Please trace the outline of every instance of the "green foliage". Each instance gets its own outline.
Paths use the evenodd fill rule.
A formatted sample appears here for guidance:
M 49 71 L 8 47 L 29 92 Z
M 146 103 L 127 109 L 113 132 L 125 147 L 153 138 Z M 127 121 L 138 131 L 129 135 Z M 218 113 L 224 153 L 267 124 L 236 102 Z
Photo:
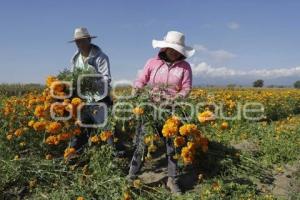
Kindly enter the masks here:
M 0 96 L 7 96 L 5 97 L 14 96 L 21 96 L 25 94 L 30 92 L 35 91 L 39 93 L 42 92 L 45 87 L 43 86 L 45 85 L 37 84 L 6 84 L 2 83 L 4 84 L 0 84 Z
M 299 89 L 300 87 L 300 80 L 299 80 L 294 83 L 294 87 Z
M 253 87 L 263 87 L 264 85 L 264 81 L 260 79 L 253 82 Z

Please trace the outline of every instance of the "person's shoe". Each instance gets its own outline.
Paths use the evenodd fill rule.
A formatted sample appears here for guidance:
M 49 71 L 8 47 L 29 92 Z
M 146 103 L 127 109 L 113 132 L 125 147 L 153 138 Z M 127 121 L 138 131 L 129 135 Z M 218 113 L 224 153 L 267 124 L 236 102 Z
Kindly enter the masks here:
M 178 183 L 178 179 L 170 177 L 168 177 L 167 186 L 171 191 L 171 193 L 177 195 L 181 195 L 182 193 L 181 189 L 180 188 Z

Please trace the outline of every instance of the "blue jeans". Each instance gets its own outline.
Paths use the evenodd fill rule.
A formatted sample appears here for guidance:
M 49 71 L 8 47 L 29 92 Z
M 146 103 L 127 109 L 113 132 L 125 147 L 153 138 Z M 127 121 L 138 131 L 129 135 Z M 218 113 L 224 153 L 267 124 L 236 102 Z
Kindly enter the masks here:
M 136 148 L 133 155 L 132 159 L 130 163 L 129 175 L 131 178 L 135 178 L 141 167 L 143 163 L 142 159 L 145 153 L 145 148 L 146 146 L 144 142 L 145 128 L 144 124 L 138 123 L 136 130 L 135 140 L 134 141 Z M 168 176 L 170 177 L 177 178 L 178 176 L 178 171 L 177 162 L 173 157 L 175 154 L 175 148 L 173 142 L 173 140 L 169 138 L 165 138 L 161 135 L 163 138 L 166 148 L 166 155 L 168 162 Z M 159 128 L 159 129 L 161 133 L 161 128 Z

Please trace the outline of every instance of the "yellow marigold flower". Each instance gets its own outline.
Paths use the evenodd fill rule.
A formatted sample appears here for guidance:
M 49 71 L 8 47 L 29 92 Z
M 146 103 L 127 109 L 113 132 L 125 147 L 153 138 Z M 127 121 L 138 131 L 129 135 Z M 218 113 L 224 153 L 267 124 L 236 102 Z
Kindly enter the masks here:
M 194 155 L 192 151 L 187 147 L 183 147 L 181 152 L 181 156 L 183 159 L 184 164 L 187 165 L 192 164 L 192 163 L 194 159 Z
M 153 140 L 151 136 L 146 136 L 144 139 L 144 143 L 148 146 L 151 144 Z
M 44 113 L 45 109 L 44 111 L 44 106 L 39 105 L 37 106 L 36 107 L 34 113 L 35 116 L 38 117 L 44 117 L 45 114 Z
M 198 130 L 196 125 L 194 124 L 184 124 L 184 125 L 180 127 L 179 131 L 182 136 L 187 136 L 193 134 L 198 133 Z
M 33 120 L 31 120 L 28 122 L 28 126 L 31 127 L 34 125 L 35 121 Z
M 126 191 L 123 196 L 123 200 L 132 200 L 132 199 L 129 192 L 127 191 Z
M 101 140 L 102 139 L 98 136 L 96 135 L 90 138 L 90 139 L 92 143 L 99 143 Z
M 212 189 L 215 191 L 220 191 L 221 187 L 219 183 L 218 182 L 214 182 L 212 185 Z
M 76 149 L 72 147 L 67 147 L 69 148 L 65 149 L 64 154 L 64 158 L 66 159 L 71 155 L 77 154 L 76 153 Z
M 44 105 L 44 109 L 45 111 L 50 109 L 51 105 L 51 103 L 45 102 Z
M 163 126 L 162 132 L 163 136 L 167 138 L 169 137 L 176 136 L 176 135 L 178 132 L 178 127 L 175 123 L 171 122 L 168 123 Z
M 184 145 L 185 143 L 185 138 L 181 136 L 179 136 L 175 138 L 174 141 L 174 146 L 176 147 L 180 147 Z
M 196 144 L 192 142 L 188 142 L 187 145 L 188 149 L 193 153 L 195 153 L 196 149 Z
M 48 125 L 46 128 L 46 131 L 49 133 L 53 134 L 58 132 L 62 127 L 62 125 L 58 122 L 52 122 L 49 124 Z
M 85 200 L 84 197 L 81 196 L 76 199 L 78 200 Z
M 136 115 L 143 115 L 144 113 L 144 109 L 140 107 L 137 107 L 133 109 L 133 113 Z
M 171 123 L 177 126 L 179 126 L 181 123 L 180 119 L 176 116 L 174 116 L 170 117 L 170 118 L 166 120 L 165 124 Z
M 82 101 L 80 98 L 75 97 L 75 98 L 72 99 L 71 104 L 76 107 L 83 102 Z
M 140 179 L 137 179 L 133 181 L 133 187 L 134 187 L 138 189 L 141 187 L 142 183 Z
M 210 111 L 205 111 L 203 112 L 198 114 L 198 119 L 200 123 L 205 123 L 203 122 L 211 121 L 215 120 L 215 118 L 214 114 Z
M 111 137 L 113 136 L 111 135 L 113 135 L 111 131 L 103 131 L 100 135 L 101 140 L 105 142 L 106 141 Z
M 20 147 L 22 147 L 26 146 L 26 142 L 22 142 L 18 145 L 20 145 Z
M 52 160 L 53 158 L 54 157 L 50 154 L 47 154 L 45 157 L 46 160 Z
M 71 112 L 73 109 L 73 105 L 71 104 L 66 104 L 65 106 L 65 110 L 69 112 Z
M 29 188 L 31 189 L 35 187 L 36 187 L 37 183 L 37 179 L 32 179 L 34 180 L 30 180 L 29 183 Z
M 229 126 L 227 122 L 223 122 L 221 125 L 221 129 L 223 129 L 223 130 L 228 128 Z
M 14 158 L 14 160 L 19 160 L 20 158 L 19 154 L 18 156 L 17 154 Z
M 9 139 L 9 141 L 13 139 L 13 135 L 12 134 L 8 134 L 6 137 L 8 141 Z
M 18 137 L 22 136 L 24 132 L 23 129 L 20 128 L 16 130 L 14 134 L 14 135 Z
M 46 85 L 47 87 L 51 87 L 52 83 L 58 80 L 56 77 L 52 76 L 48 76 L 46 80 Z
M 151 144 L 148 148 L 148 152 L 152 153 L 156 152 L 157 148 L 157 146 L 153 144 Z

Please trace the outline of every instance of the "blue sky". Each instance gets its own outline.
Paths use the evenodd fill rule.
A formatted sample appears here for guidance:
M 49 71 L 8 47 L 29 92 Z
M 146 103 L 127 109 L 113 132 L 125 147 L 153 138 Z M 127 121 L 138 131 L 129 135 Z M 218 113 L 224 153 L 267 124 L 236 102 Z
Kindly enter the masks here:
M 67 43 L 73 36 L 73 31 L 76 27 L 83 26 L 87 27 L 91 34 L 99 36 L 93 42 L 101 47 L 110 58 L 112 75 L 114 80 L 126 79 L 131 80 L 135 78 L 138 71 L 142 68 L 147 59 L 155 55 L 157 51 L 151 47 L 151 39 L 162 39 L 168 30 L 177 30 L 186 34 L 186 43 L 194 47 L 198 50 L 195 56 L 189 60 L 193 68 L 195 84 L 227 84 L 231 83 L 248 84 L 257 78 L 262 78 L 271 84 L 289 84 L 300 78 L 300 1 L 294 0 L 283 0 L 263 1 L 257 0 L 247 1 L 231 0 L 223 1 L 212 0 L 208 1 L 200 0 L 175 0 L 171 1 L 163 0 L 154 0 L 150 1 L 136 0 L 121 1 L 113 0 L 107 1 L 93 0 L 78 1 L 38 0 L 16 1 L 2 1 L 0 9 L 1 42 L 0 49 L 0 82 L 26 82 L 43 83 L 46 76 L 50 74 L 54 75 L 64 68 L 69 66 L 70 60 L 76 49 L 74 44 Z

